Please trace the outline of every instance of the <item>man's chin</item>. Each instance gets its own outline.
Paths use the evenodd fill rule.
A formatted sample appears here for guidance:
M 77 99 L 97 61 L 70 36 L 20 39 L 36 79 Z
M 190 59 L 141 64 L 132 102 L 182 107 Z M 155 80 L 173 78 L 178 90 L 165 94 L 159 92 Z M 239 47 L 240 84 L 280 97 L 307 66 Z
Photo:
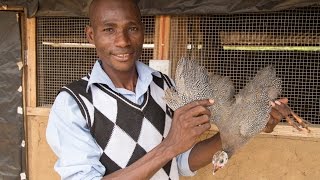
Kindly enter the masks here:
M 111 57 L 107 60 L 102 60 L 102 64 L 105 71 L 113 71 L 119 73 L 123 73 L 130 72 L 134 70 L 135 70 L 135 62 L 136 62 L 133 58 L 131 59 L 127 59 L 123 61 L 119 61 L 118 59 Z
M 127 61 L 129 62 L 125 62 L 117 63 L 114 67 L 114 69 L 118 71 L 119 72 L 125 73 L 130 72 L 134 70 L 135 70 L 135 61 L 131 62 L 133 61 Z

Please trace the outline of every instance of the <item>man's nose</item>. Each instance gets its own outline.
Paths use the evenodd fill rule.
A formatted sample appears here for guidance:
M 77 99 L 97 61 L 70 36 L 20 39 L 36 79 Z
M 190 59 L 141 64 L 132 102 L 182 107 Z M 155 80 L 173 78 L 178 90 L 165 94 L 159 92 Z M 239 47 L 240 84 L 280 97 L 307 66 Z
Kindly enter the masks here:
M 130 45 L 130 38 L 128 32 L 124 31 L 121 31 L 117 32 L 117 34 L 115 40 L 115 45 L 119 47 L 126 47 Z

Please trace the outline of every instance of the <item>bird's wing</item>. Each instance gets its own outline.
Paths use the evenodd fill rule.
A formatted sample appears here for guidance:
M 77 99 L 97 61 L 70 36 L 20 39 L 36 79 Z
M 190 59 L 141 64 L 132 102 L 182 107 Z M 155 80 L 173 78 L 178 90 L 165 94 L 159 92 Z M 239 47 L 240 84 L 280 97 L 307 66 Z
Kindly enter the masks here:
M 281 80 L 276 77 L 276 71 L 272 66 L 268 66 L 258 72 L 254 79 L 250 82 L 240 91 L 236 97 L 236 101 L 233 108 L 236 114 L 236 118 L 238 118 L 240 122 L 240 131 L 241 135 L 247 137 L 251 137 L 256 134 L 261 132 L 264 127 L 268 121 L 271 108 L 269 104 L 270 101 L 276 99 L 280 95 L 281 91 Z
M 210 98 L 209 90 L 208 92 L 209 86 L 209 78 L 207 70 L 203 67 L 199 65 L 196 61 L 183 58 L 178 62 L 176 70 L 175 79 L 176 89 L 171 89 L 166 91 L 164 99 L 165 99 L 169 107 L 175 110 L 180 107 L 192 101 L 197 100 Z
M 234 98 L 234 95 L 235 91 L 233 83 L 229 77 L 217 75 L 215 74 L 210 74 L 209 79 L 209 87 L 211 87 L 207 90 L 210 91 L 211 97 L 215 102 L 213 106 L 211 106 L 212 116 L 212 120 L 217 126 L 219 129 L 219 123 L 216 123 L 219 121 L 228 114 L 229 114 L 230 107 Z

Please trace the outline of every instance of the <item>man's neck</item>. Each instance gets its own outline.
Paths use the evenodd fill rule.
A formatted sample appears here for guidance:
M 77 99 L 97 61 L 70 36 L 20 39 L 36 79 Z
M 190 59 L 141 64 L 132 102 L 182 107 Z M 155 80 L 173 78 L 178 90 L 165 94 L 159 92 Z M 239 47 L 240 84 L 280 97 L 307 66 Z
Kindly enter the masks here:
M 138 74 L 135 68 L 133 71 L 127 72 L 122 72 L 114 73 L 106 72 L 116 88 L 123 88 L 133 92 L 135 92 L 135 88 L 137 83 L 138 75 Z

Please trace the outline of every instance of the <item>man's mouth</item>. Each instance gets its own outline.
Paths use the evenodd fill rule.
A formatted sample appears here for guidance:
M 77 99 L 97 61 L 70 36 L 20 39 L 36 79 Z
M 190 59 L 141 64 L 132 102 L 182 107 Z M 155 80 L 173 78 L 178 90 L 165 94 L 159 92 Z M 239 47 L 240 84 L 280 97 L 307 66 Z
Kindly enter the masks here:
M 129 54 L 118 54 L 114 55 L 117 56 L 119 58 L 128 58 L 129 56 Z
M 134 53 L 122 53 L 124 54 L 120 53 L 118 54 L 113 54 L 113 56 L 117 59 L 121 61 L 125 61 L 131 58 L 133 54 Z

